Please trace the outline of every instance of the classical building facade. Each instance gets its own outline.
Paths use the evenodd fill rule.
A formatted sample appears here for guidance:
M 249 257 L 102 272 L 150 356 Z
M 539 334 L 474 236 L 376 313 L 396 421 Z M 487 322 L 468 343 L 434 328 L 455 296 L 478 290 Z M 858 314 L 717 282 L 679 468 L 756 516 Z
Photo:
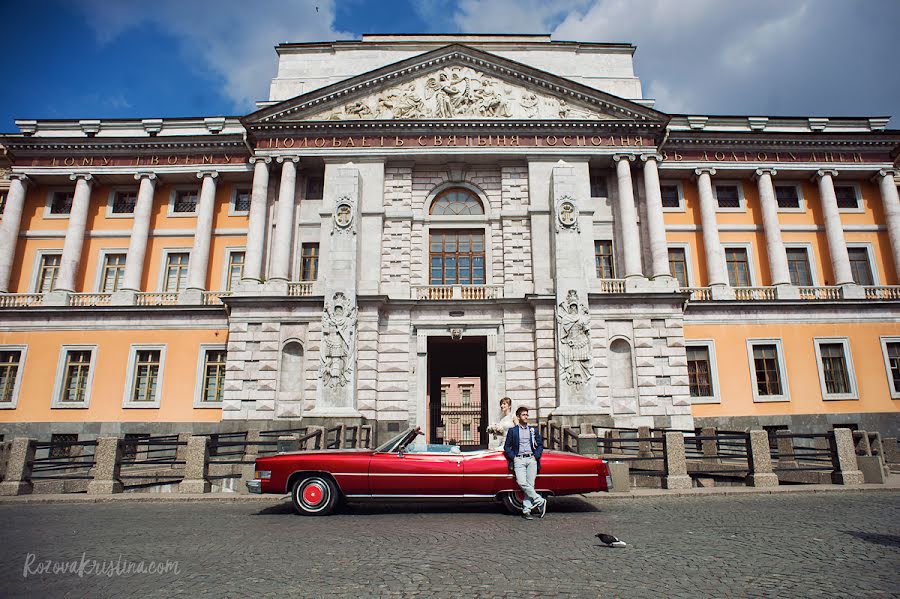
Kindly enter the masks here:
M 267 100 L 249 116 L 127 120 L 17 121 L 18 132 L 1 136 L 10 162 L 0 237 L 0 433 L 35 435 L 210 431 L 365 420 L 380 434 L 419 424 L 435 442 L 454 436 L 481 444 L 485 426 L 499 418 L 498 398 L 508 396 L 543 419 L 622 426 L 788 426 L 799 431 L 846 423 L 897 435 L 900 406 L 900 211 L 897 191 L 900 132 L 886 130 L 888 118 L 849 118 L 669 115 L 655 109 L 632 71 L 633 45 L 553 42 L 547 36 L 365 36 L 359 41 L 279 45 L 279 67 Z

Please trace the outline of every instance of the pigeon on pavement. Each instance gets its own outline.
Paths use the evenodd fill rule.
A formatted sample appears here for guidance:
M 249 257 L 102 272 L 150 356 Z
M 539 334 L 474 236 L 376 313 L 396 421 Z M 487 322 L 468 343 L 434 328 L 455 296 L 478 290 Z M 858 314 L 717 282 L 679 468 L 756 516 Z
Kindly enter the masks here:
M 627 544 L 616 537 L 605 533 L 599 533 L 595 535 L 602 542 L 608 546 L 621 548 L 627 546 Z

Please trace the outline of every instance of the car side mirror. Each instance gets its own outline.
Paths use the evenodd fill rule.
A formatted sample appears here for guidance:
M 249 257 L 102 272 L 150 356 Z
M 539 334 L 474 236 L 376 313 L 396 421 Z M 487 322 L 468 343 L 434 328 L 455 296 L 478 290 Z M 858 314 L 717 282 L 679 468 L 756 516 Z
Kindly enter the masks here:
M 398 450 L 398 456 L 402 458 L 405 454 L 405 449 L 404 447 L 400 447 Z

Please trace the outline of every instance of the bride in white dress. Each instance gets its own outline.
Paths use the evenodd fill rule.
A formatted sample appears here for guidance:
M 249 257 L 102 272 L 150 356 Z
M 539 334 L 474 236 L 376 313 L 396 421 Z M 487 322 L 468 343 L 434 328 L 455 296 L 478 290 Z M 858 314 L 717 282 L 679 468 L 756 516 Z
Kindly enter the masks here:
M 512 402 L 509 397 L 505 397 L 500 400 L 500 407 L 502 416 L 499 422 L 488 427 L 488 431 L 491 435 L 489 443 L 489 449 L 499 450 L 502 451 L 508 430 L 513 427 L 515 423 L 512 411 Z

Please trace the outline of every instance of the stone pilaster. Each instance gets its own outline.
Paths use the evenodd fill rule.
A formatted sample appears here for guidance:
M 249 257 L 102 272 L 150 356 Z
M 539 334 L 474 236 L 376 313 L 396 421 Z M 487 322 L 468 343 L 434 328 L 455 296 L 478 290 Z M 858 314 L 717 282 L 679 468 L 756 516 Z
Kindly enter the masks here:
M 65 238 L 58 277 L 56 283 L 56 290 L 70 293 L 75 291 L 75 279 L 80 263 L 90 201 L 90 196 L 93 177 L 89 174 L 73 174 L 69 177 L 76 182 L 76 185 Z
M 275 228 L 274 241 L 272 247 L 272 261 L 267 283 L 272 282 L 270 286 L 286 288 L 285 284 L 290 280 L 290 269 L 294 222 L 296 185 L 296 164 L 300 159 L 295 156 L 278 156 L 277 161 L 283 164 L 282 168 L 275 222 Z
M 378 295 L 382 262 L 382 254 L 381 247 L 385 213 L 384 198 L 385 165 L 383 160 L 362 162 L 355 166 L 359 169 L 360 186 L 359 227 L 358 231 L 361 243 L 366 250 L 359 253 L 359 272 L 358 293 L 364 295 Z
M 818 171 L 816 175 L 825 224 L 826 233 L 834 278 L 834 285 L 854 285 L 850 264 L 849 257 L 834 189 L 833 179 L 838 173 L 834 170 L 823 169 Z
M 898 175 L 898 170 L 882 169 L 876 175 L 879 185 L 884 209 L 886 225 L 888 230 L 894 265 L 896 279 L 900 284 L 900 198 L 898 198 L 897 185 L 894 178 Z
M 202 181 L 198 205 L 193 247 L 190 256 L 186 287 L 179 301 L 190 303 L 202 303 L 202 292 L 206 290 L 206 280 L 208 272 L 210 247 L 215 203 L 217 171 L 200 171 L 196 176 Z
M 708 276 L 708 286 L 713 287 L 728 287 L 728 281 L 724 253 L 720 240 L 718 229 L 716 214 L 717 203 L 712 189 L 711 176 L 715 174 L 715 169 L 709 168 L 697 168 L 695 172 L 697 179 L 700 202 L 702 231 Z
M 658 163 L 662 157 L 658 155 L 642 155 L 641 160 L 645 163 L 643 168 L 645 192 L 646 196 L 647 226 L 649 236 L 651 260 L 651 276 L 655 279 L 671 280 L 672 278 L 669 268 L 667 245 L 660 185 L 658 173 Z
M 630 163 L 635 160 L 635 156 L 631 154 L 613 155 L 616 166 L 618 186 L 618 195 L 617 216 L 620 220 L 621 241 L 624 261 L 625 278 L 636 277 L 643 277 L 641 265 L 639 232 Z
M 776 169 L 756 169 L 757 186 L 759 194 L 769 267 L 772 286 L 790 286 L 791 282 L 785 248 L 782 238 L 778 216 L 778 206 L 772 179 L 776 174 Z
M 270 157 L 251 157 L 250 162 L 254 164 L 254 173 L 252 185 L 245 261 L 242 279 L 242 284 L 251 285 L 260 283 L 262 279 L 262 266 L 266 227 L 269 174 Z
M 26 194 L 27 186 L 30 181 L 25 175 L 14 173 L 10 175 L 10 186 L 0 228 L 0 293 L 5 293 L 9 291 L 9 282 L 16 251 L 21 223 L 21 218 Z

